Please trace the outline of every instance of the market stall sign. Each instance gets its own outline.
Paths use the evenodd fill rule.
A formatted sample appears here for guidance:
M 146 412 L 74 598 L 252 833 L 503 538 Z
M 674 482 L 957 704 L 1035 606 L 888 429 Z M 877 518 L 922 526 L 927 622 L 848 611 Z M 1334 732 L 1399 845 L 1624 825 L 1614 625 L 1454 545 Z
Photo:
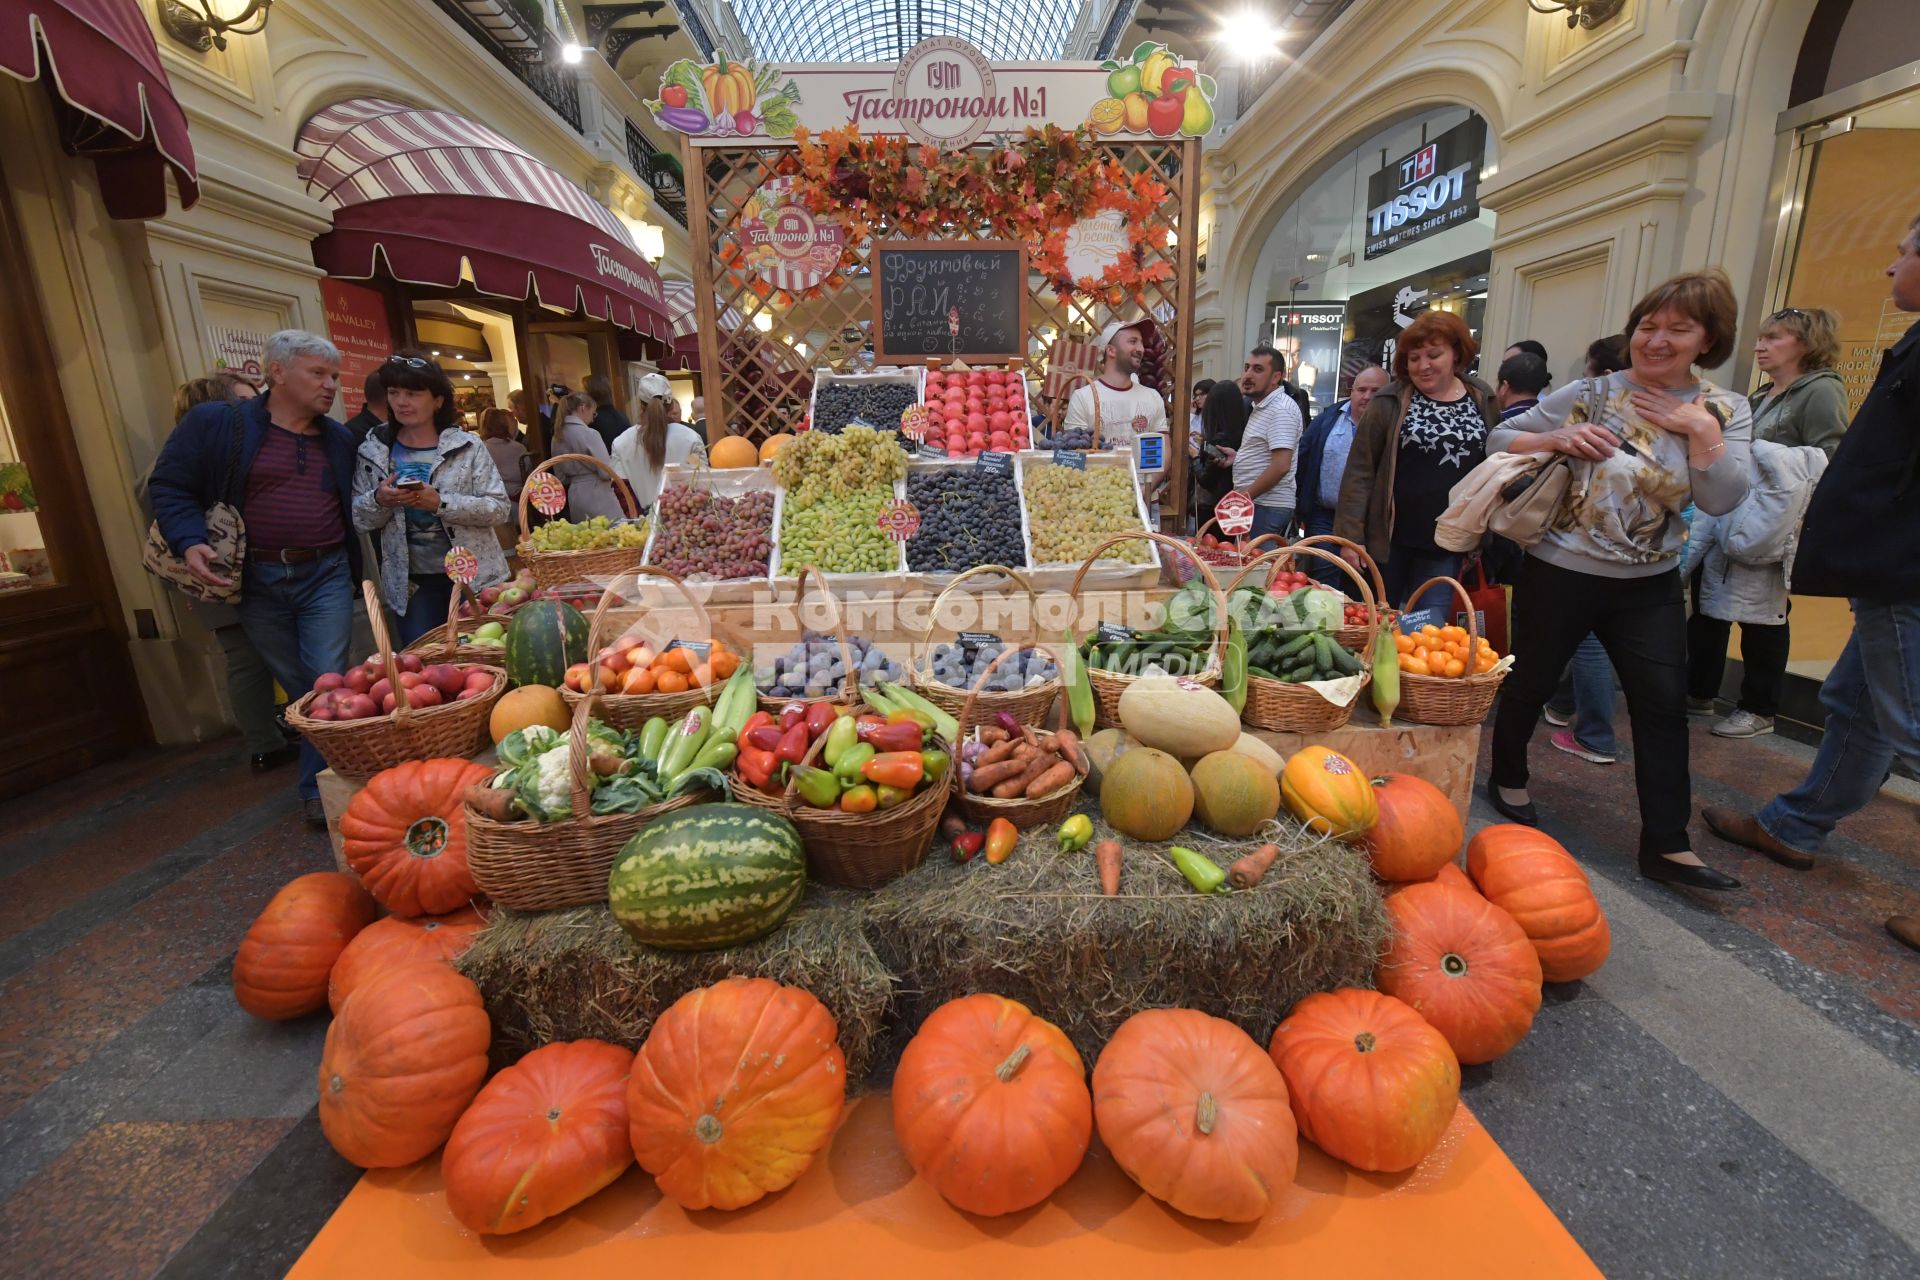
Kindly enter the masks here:
M 1066 232 L 1064 243 L 1065 265 L 1074 279 L 1089 277 L 1098 280 L 1132 248 L 1124 215 L 1119 211 L 1110 209 L 1075 222 Z
M 526 482 L 531 504 L 542 513 L 549 516 L 556 516 L 566 506 L 566 491 L 563 483 L 549 472 L 542 472 Z
M 1215 508 L 1215 518 L 1221 531 L 1231 537 L 1239 537 L 1250 531 L 1254 524 L 1255 503 L 1244 491 L 1234 490 L 1222 496 Z
M 847 238 L 845 227 L 834 217 L 812 214 L 799 198 L 792 175 L 775 178 L 759 187 L 743 204 L 739 238 L 744 251 L 744 266 L 776 288 L 796 292 L 818 286 L 838 267 Z
M 322 301 L 330 338 L 342 353 L 338 413 L 342 419 L 357 415 L 365 405 L 364 386 L 367 376 L 377 370 L 398 344 L 392 341 L 385 299 L 376 289 L 329 277 L 321 280 Z
M 985 451 L 976 456 L 975 469 L 986 474 L 999 475 L 1012 475 L 1013 458 L 1011 454 L 1003 452 Z
M 874 349 L 877 360 L 913 360 L 939 354 L 977 363 L 998 363 L 1021 358 L 1027 343 L 1026 307 L 1028 299 L 1026 246 L 1014 241 L 975 240 L 967 241 L 880 241 L 873 256 Z
M 1485 158 L 1486 122 L 1476 115 L 1418 149 L 1375 172 L 1369 179 L 1369 209 L 1364 258 L 1377 258 L 1478 217 L 1477 182 Z
M 875 523 L 895 541 L 907 541 L 917 533 L 920 523 L 919 510 L 905 498 L 896 498 L 886 504 Z
M 903 436 L 917 443 L 925 440 L 929 414 L 923 405 L 911 405 L 902 411 L 900 422 L 900 431 Z
M 1087 465 L 1084 453 L 1069 449 L 1061 449 L 1057 448 L 1053 451 L 1052 458 L 1053 464 L 1084 471 Z
M 463 545 L 454 545 L 446 554 L 443 562 L 446 575 L 454 582 L 463 585 L 469 585 L 477 579 L 479 568 L 477 558 L 473 551 Z

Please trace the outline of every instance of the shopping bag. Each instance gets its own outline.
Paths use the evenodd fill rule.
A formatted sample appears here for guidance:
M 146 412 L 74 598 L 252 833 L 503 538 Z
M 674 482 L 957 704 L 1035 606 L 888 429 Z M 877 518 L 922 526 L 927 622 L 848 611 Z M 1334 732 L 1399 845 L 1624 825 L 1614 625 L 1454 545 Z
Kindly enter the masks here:
M 1481 635 L 1492 645 L 1496 653 L 1504 656 L 1509 653 L 1510 609 L 1511 587 L 1493 582 L 1487 577 L 1484 564 L 1476 559 L 1469 574 L 1463 577 L 1471 605 L 1476 613 Z

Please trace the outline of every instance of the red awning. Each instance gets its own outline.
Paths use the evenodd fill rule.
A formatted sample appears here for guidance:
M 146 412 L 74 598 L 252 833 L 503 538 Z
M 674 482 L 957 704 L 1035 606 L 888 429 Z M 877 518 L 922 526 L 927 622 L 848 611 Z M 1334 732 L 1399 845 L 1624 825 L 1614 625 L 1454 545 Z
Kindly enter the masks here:
M 333 230 L 315 240 L 315 261 L 332 276 L 369 279 L 381 270 L 404 282 L 452 287 L 461 283 L 463 261 L 480 292 L 580 311 L 667 343 L 672 330 L 660 279 L 615 216 L 565 177 L 496 133 L 461 116 L 375 99 L 357 99 L 331 106 L 308 120 L 295 143 L 308 193 L 335 209 Z
M 194 157 L 185 114 L 174 96 L 151 30 L 136 0 L 27 0 L 0 5 L 0 70 L 30 83 L 49 73 L 47 84 L 61 106 L 63 146 L 95 161 L 106 209 L 114 218 L 151 218 L 166 214 L 165 173 L 172 168 L 183 207 L 192 207 L 199 195 Z

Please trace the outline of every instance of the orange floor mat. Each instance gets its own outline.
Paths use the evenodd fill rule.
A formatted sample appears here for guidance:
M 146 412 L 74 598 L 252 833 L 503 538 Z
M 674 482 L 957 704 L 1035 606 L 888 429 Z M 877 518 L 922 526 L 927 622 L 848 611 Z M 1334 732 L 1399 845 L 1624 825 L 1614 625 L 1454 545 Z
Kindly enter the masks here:
M 447 1213 L 436 1160 L 364 1176 L 289 1273 L 295 1280 L 459 1277 L 469 1280 L 628 1275 L 769 1277 L 874 1276 L 1106 1280 L 1188 1274 L 1222 1277 L 1403 1276 L 1545 1280 L 1601 1274 L 1464 1106 L 1439 1149 L 1409 1175 L 1358 1175 L 1304 1143 L 1298 1181 L 1281 1208 L 1257 1225 L 1237 1226 L 1188 1219 L 1147 1197 L 1097 1145 L 1069 1184 L 1034 1210 L 997 1219 L 975 1219 L 952 1209 L 912 1173 L 893 1140 L 888 1099 L 878 1094 L 853 1105 L 829 1152 L 794 1187 L 738 1212 L 687 1213 L 659 1196 L 650 1178 L 637 1169 L 572 1212 L 514 1236 L 487 1238 L 466 1233 Z

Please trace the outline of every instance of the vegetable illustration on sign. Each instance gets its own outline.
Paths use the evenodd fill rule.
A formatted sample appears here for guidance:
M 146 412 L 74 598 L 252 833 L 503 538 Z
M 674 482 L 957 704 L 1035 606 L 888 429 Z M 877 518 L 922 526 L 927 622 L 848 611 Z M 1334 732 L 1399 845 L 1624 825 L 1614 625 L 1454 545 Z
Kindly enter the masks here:
M 1089 114 L 1087 124 L 1095 134 L 1148 133 L 1158 137 L 1202 137 L 1214 126 L 1215 79 L 1180 61 L 1180 57 L 1160 42 L 1142 42 L 1125 62 L 1109 60 L 1101 65 L 1108 72 L 1107 97 L 1095 103 Z
M 659 125 L 685 134 L 722 136 L 749 135 L 762 131 L 773 138 L 791 138 L 799 124 L 793 108 L 800 100 L 799 88 L 791 79 L 781 84 L 779 66 L 755 59 L 731 60 L 722 51 L 710 65 L 686 58 L 672 63 L 662 74 L 659 98 L 645 102 Z

